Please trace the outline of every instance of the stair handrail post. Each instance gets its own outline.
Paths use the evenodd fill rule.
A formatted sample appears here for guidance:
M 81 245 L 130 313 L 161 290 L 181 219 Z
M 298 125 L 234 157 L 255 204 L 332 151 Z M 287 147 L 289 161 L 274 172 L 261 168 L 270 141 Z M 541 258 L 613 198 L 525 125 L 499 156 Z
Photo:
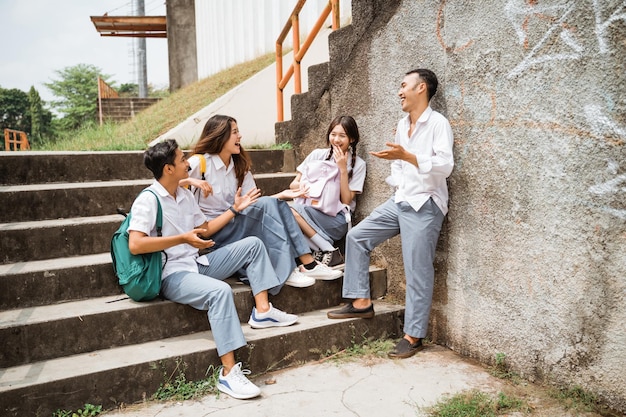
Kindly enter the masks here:
M 292 25 L 293 47 L 293 62 L 292 62 L 294 77 L 294 91 L 297 95 L 301 93 L 301 72 L 300 61 L 296 58 L 300 50 L 300 42 L 299 19 L 299 11 L 298 14 L 294 14 L 292 17 Z
M 332 31 L 336 30 L 340 28 L 340 5 L 339 0 L 330 0 L 330 4 L 332 9 Z
M 284 120 L 283 97 L 283 91 L 280 87 L 280 83 L 282 79 L 282 44 L 276 42 L 276 77 L 277 109 L 277 118 L 280 122 Z
M 283 91 L 293 74 L 294 76 L 294 93 L 301 94 L 301 61 L 328 17 L 332 12 L 332 30 L 339 29 L 340 25 L 339 0 L 329 0 L 326 6 L 303 44 L 300 46 L 299 23 L 299 14 L 307 0 L 299 0 L 276 41 L 276 66 L 277 100 L 277 120 L 280 122 L 284 121 L 284 96 Z M 283 50 L 282 46 L 290 30 L 293 30 L 292 36 L 293 42 L 293 61 L 285 74 L 283 74 Z

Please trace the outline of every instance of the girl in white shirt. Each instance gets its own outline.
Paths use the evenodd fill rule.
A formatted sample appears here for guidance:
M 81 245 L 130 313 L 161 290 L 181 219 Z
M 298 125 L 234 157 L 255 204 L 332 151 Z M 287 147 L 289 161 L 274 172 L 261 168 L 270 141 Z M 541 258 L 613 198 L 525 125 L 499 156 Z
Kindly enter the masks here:
M 240 143 L 242 137 L 234 118 L 222 115 L 214 115 L 206 123 L 200 138 L 195 147 L 194 154 L 202 155 L 189 158 L 190 167 L 189 178 L 180 184 L 184 186 L 189 184 L 199 189 L 198 202 L 203 214 L 210 220 L 229 210 L 236 214 L 233 220 L 212 237 L 217 247 L 236 241 L 248 236 L 255 236 L 261 239 L 265 245 L 272 264 L 282 282 L 295 287 L 306 287 L 314 284 L 316 279 L 335 279 L 343 275 L 341 271 L 334 270 L 315 261 L 304 237 L 287 203 L 275 197 L 292 198 L 300 196 L 302 191 L 287 190 L 274 197 L 262 197 L 242 212 L 235 212 L 232 206 L 236 195 L 244 195 L 252 189 L 256 189 L 256 184 L 250 171 L 251 164 L 249 156 Z M 205 158 L 206 170 L 202 180 L 200 157 Z M 296 257 L 302 263 L 296 267 Z
M 350 116 L 338 116 L 330 124 L 327 130 L 326 139 L 327 148 L 313 150 L 297 168 L 298 174 L 290 185 L 290 189 L 306 191 L 307 181 L 306 175 L 308 166 L 314 161 L 328 161 L 334 163 L 339 172 L 340 191 L 339 196 L 339 207 L 345 207 L 334 214 L 327 214 L 308 204 L 296 203 L 292 204 L 292 211 L 317 260 L 324 264 L 328 265 L 333 257 L 333 252 L 337 250 L 334 246 L 335 242 L 341 239 L 346 235 L 351 220 L 351 216 L 356 207 L 356 195 L 362 193 L 366 172 L 366 165 L 364 160 L 356 155 L 356 150 L 360 137 L 356 121 Z

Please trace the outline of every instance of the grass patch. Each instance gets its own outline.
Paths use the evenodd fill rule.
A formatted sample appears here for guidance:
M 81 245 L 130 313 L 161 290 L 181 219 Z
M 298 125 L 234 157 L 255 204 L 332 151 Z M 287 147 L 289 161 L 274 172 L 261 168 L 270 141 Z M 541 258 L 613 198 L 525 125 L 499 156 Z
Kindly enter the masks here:
M 68 133 L 53 142 L 46 143 L 32 150 L 61 151 L 91 151 L 144 150 L 148 143 L 182 122 L 190 115 L 205 107 L 233 88 L 268 66 L 275 61 L 275 53 L 269 53 L 254 60 L 240 64 L 187 86 L 166 97 L 159 102 L 138 114 L 132 119 L 123 123 L 107 123 L 100 127 L 97 123 L 85 126 L 81 129 Z
M 289 150 L 293 149 L 293 145 L 291 143 L 287 142 L 283 142 L 283 143 L 267 145 L 256 145 L 246 146 L 246 149 L 250 149 L 271 150 Z
M 514 411 L 520 411 L 526 413 L 530 413 L 530 408 L 524 401 L 514 397 L 509 396 L 501 392 L 494 398 L 488 394 L 478 391 L 473 390 L 468 392 L 458 394 L 449 398 L 444 399 L 433 406 L 426 409 L 428 417 L 493 417 Z
M 102 411 L 102 406 L 100 405 L 85 404 L 83 408 L 75 411 L 59 410 L 55 411 L 52 415 L 54 417 L 93 417 L 99 415 Z
M 549 392 L 549 395 L 560 403 L 563 408 L 570 410 L 581 412 L 600 412 L 602 411 L 597 398 L 594 394 L 587 392 L 577 385 L 571 388 L 561 389 L 554 389 Z
M 361 342 L 356 342 L 353 337 L 352 345 L 344 349 L 339 349 L 334 347 L 324 352 L 320 352 L 322 357 L 319 362 L 329 361 L 342 362 L 348 362 L 364 358 L 386 358 L 389 351 L 393 349 L 395 345 L 395 341 L 385 338 L 377 339 L 362 337 Z
M 205 374 L 207 378 L 197 381 L 188 381 L 185 374 L 186 365 L 180 358 L 176 360 L 176 366 L 172 374 L 167 374 L 164 370 L 164 381 L 153 395 L 151 399 L 160 401 L 170 400 L 181 401 L 201 397 L 208 394 L 219 394 L 217 387 L 219 375 L 219 368 L 214 367 L 213 365 L 209 366 Z
M 520 379 L 519 375 L 515 373 L 510 371 L 506 362 L 506 355 L 503 353 L 497 353 L 495 356 L 495 360 L 494 365 L 489 368 L 489 373 L 493 376 L 502 379 L 507 379 L 514 383 L 518 383 Z

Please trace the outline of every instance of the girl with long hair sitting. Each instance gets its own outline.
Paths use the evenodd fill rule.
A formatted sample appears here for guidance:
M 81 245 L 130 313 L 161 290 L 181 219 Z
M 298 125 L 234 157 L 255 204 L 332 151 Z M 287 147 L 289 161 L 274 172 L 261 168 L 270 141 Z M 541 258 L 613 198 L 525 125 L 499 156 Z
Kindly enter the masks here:
M 236 196 L 244 195 L 258 190 L 250 169 L 251 165 L 250 157 L 241 145 L 241 136 L 235 118 L 223 115 L 214 115 L 206 122 L 200 138 L 194 147 L 194 156 L 189 158 L 190 167 L 189 178 L 183 181 L 181 185 L 191 185 L 198 189 L 198 202 L 204 214 L 210 220 L 229 210 L 235 213 L 234 219 L 213 236 L 216 248 L 249 236 L 255 236 L 263 241 L 277 275 L 285 284 L 296 287 L 306 287 L 314 284 L 316 278 L 326 280 L 339 278 L 342 273 L 316 261 L 287 203 L 279 198 L 291 198 L 303 195 L 301 191 L 285 191 L 275 196 L 264 196 L 241 212 L 234 210 L 233 205 Z M 206 163 L 205 181 L 202 179 L 200 158 L 204 158 Z M 301 265 L 296 266 L 296 258 L 300 261 Z

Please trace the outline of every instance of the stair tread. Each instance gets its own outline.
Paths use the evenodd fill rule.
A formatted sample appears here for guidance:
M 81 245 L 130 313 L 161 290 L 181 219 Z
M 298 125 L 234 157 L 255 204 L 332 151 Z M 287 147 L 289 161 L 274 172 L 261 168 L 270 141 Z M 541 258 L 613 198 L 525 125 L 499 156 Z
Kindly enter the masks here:
M 114 369 L 176 357 L 192 353 L 216 349 L 211 331 L 207 331 L 138 344 L 112 348 L 6 368 L 0 372 L 0 392 L 4 392 L 25 387 Z M 327 319 L 326 313 L 333 308 L 313 311 L 300 314 L 298 323 L 292 326 L 271 328 L 259 330 L 252 329 L 248 324 L 242 324 L 244 335 L 248 343 L 272 337 L 299 333 L 310 329 L 339 324 L 360 319 L 332 320 Z M 374 301 L 378 315 L 404 310 L 403 306 L 395 305 L 380 301 Z
M 48 271 L 85 266 L 90 266 L 102 264 L 111 263 L 111 256 L 109 252 L 96 254 L 70 257 L 57 258 L 20 262 L 9 264 L 0 264 L 0 277 L 17 274 L 41 272 Z
M 118 294 L 100 297 L 93 297 L 81 300 L 76 300 L 67 302 L 0 311 L 0 329 L 31 325 L 41 323 L 53 322 L 59 320 L 70 319 L 74 318 L 80 320 L 84 317 L 92 315 L 103 314 L 119 311 L 143 308 L 148 308 L 158 303 L 171 303 L 171 301 L 157 299 L 147 302 L 136 302 L 132 300 L 124 294 Z M 233 286 L 233 292 L 236 293 L 243 291 L 251 291 L 249 287 L 243 286 Z
M 121 223 L 125 217 L 120 214 L 112 214 L 108 215 L 83 217 L 77 217 L 58 219 L 32 221 L 5 223 L 0 223 L 0 231 L 7 231 L 31 229 L 38 229 L 55 227 L 72 226 L 82 224 L 89 224 L 108 223 L 117 221 Z
M 0 193 L 5 192 L 28 192 L 54 190 L 63 190 L 99 188 L 118 186 L 127 186 L 144 185 L 148 186 L 154 182 L 154 178 L 143 178 L 145 179 L 123 180 L 110 180 L 83 182 L 58 182 L 31 184 L 13 185 L 0 185 Z M 296 175 L 296 172 L 277 172 L 273 173 L 253 173 L 254 178 L 259 179 L 281 177 L 291 177 Z
M 256 179 L 268 178 L 281 177 L 291 177 L 295 176 L 298 172 L 278 172 L 274 173 L 257 173 L 252 176 Z
M 87 188 L 99 188 L 117 186 L 131 186 L 144 184 L 149 185 L 155 180 L 152 178 L 145 179 L 125 180 L 94 181 L 90 182 L 64 182 L 48 183 L 19 185 L 0 185 L 0 192 L 44 191 L 47 190 L 65 190 Z
M 147 308 L 156 303 L 169 303 L 170 301 L 157 299 L 149 302 L 136 302 L 130 299 L 124 294 L 116 294 L 100 297 L 95 297 L 79 300 L 21 308 L 0 311 L 0 329 L 31 325 L 75 318 L 81 319 L 90 315 L 102 314 L 139 308 Z M 235 281 L 228 280 L 232 287 L 235 294 L 242 292 L 251 292 L 249 285 L 240 285 Z M 381 269 L 370 264 L 369 273 Z M 341 264 L 332 268 L 343 270 L 345 264 Z M 102 261 L 106 254 L 100 254 L 96 256 Z M 108 262 L 112 261 L 109 256 Z

